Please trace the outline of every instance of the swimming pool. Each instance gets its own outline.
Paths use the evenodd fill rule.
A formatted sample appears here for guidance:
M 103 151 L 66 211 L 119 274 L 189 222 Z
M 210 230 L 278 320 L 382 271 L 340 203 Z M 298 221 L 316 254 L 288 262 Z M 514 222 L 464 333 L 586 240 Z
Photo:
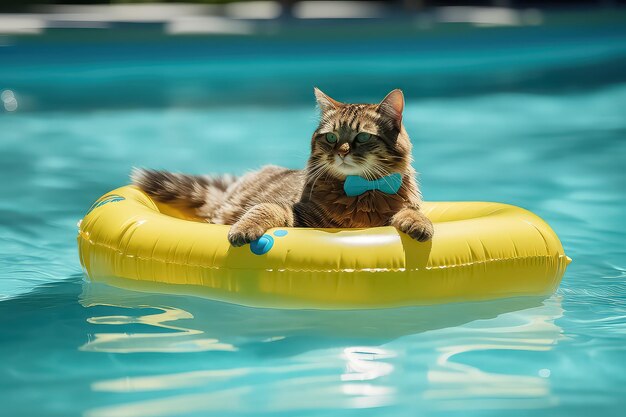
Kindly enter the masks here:
M 349 36 L 340 42 L 281 34 L 258 38 L 161 38 L 153 33 L 131 36 L 122 42 L 87 33 L 80 41 L 61 30 L 38 38 L 16 39 L 0 49 L 0 89 L 14 91 L 19 107 L 0 114 L 0 330 L 0 402 L 10 415 L 160 416 L 293 415 L 493 416 L 510 415 L 561 416 L 618 415 L 626 404 L 625 299 L 626 125 L 626 25 L 614 18 L 604 25 L 592 20 L 587 26 L 548 25 L 537 28 L 488 29 L 436 34 L 416 32 L 408 37 L 391 29 L 366 48 Z M 300 168 L 306 159 L 310 134 L 316 123 L 311 89 L 314 83 L 343 100 L 376 100 L 393 87 L 403 87 L 408 100 L 404 122 L 415 143 L 415 161 L 426 199 L 499 201 L 519 205 L 538 213 L 555 229 L 573 260 L 557 293 L 546 300 L 529 299 L 374 311 L 289 311 L 254 309 L 196 298 L 130 292 L 83 281 L 75 246 L 76 223 L 97 197 L 125 182 L 132 165 L 195 172 L 239 172 L 268 163 Z

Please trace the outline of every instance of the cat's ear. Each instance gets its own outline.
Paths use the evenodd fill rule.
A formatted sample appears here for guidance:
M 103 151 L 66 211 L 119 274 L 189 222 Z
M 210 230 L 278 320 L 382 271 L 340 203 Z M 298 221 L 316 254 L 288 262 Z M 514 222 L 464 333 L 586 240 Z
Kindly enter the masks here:
M 323 112 L 340 107 L 343 103 L 337 101 L 333 99 L 324 93 L 316 87 L 314 87 L 314 91 L 317 103 L 321 111 Z
M 378 107 L 378 111 L 382 114 L 392 119 L 398 128 L 400 128 L 402 120 L 402 114 L 404 107 L 404 97 L 402 91 L 399 89 L 394 89 L 379 103 Z

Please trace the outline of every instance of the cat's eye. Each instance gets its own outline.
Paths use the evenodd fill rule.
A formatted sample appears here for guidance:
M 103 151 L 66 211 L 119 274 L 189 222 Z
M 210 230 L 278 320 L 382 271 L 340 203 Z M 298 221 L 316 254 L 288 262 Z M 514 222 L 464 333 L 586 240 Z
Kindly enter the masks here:
M 371 134 L 364 132 L 360 132 L 362 133 L 357 134 L 356 138 L 355 138 L 357 142 L 361 143 L 365 143 L 366 142 L 371 138 Z
M 336 143 L 337 141 L 337 136 L 333 133 L 326 133 L 325 137 L 326 137 L 327 142 L 332 143 Z

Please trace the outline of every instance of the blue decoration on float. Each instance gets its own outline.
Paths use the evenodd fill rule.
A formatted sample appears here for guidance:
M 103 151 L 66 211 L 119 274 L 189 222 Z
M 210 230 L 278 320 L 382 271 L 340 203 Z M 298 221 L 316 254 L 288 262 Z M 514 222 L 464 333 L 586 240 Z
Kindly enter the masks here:
M 274 243 L 274 239 L 269 234 L 264 234 L 264 235 L 250 243 L 250 248 L 252 252 L 257 255 L 261 255 L 265 254 L 270 251 Z

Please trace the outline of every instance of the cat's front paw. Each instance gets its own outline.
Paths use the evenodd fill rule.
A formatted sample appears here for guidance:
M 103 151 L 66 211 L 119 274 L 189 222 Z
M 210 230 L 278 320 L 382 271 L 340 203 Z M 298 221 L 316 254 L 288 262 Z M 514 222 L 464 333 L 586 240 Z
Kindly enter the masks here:
M 257 224 L 241 224 L 239 222 L 232 225 L 228 235 L 228 239 L 231 244 L 236 247 L 239 247 L 249 243 L 259 238 L 267 231 Z
M 400 231 L 405 233 L 417 241 L 424 242 L 432 239 L 434 229 L 431 221 L 419 212 L 411 210 L 403 210 L 395 215 L 390 223 Z

